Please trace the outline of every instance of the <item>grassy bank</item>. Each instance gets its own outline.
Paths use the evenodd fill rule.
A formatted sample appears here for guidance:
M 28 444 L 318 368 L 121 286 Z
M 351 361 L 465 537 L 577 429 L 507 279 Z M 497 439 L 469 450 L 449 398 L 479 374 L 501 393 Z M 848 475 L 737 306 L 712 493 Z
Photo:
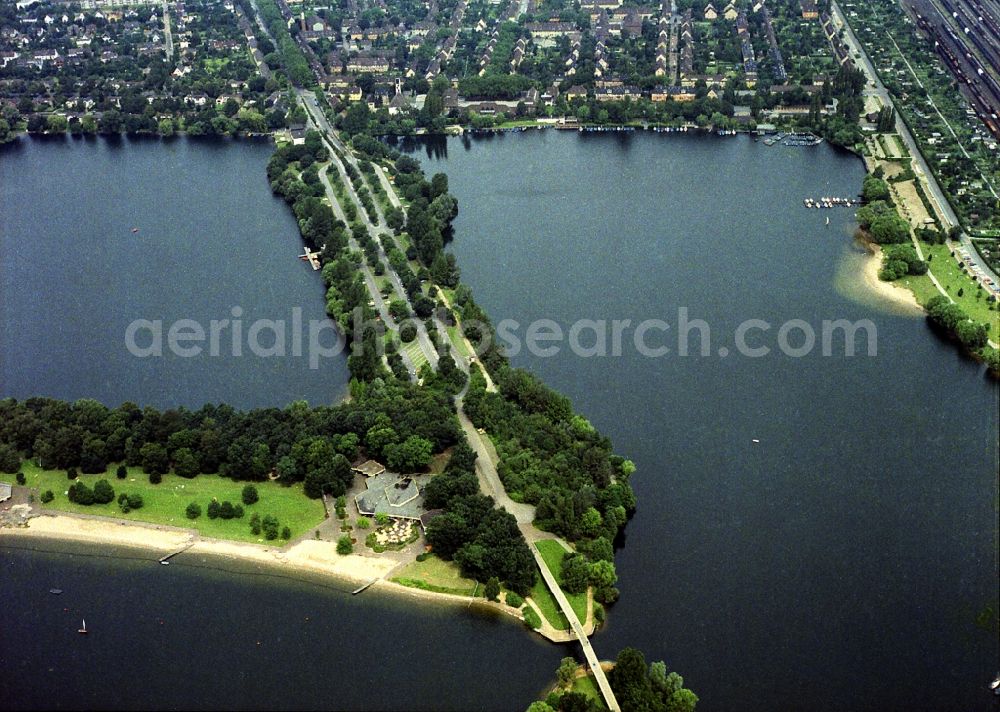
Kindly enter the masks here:
M 562 560 L 566 550 L 560 543 L 554 540 L 544 540 L 534 543 L 549 569 L 553 574 L 558 583 L 562 586 Z M 587 619 L 587 593 L 570 593 L 562 590 L 581 623 L 585 623 Z
M 585 695 L 597 705 L 599 709 L 608 709 L 601 694 L 593 675 L 588 674 L 577 678 L 573 682 L 571 689 L 572 692 L 580 693 Z
M 445 561 L 433 555 L 421 561 L 415 561 L 404 567 L 392 581 L 410 587 L 434 592 L 468 596 L 474 596 L 479 585 L 476 581 L 463 577 L 456 563 Z
M 987 292 L 982 287 L 960 268 L 956 259 L 950 253 L 949 248 L 945 245 L 930 245 L 920 243 L 926 259 L 930 258 L 929 269 L 945 289 L 950 297 L 974 320 L 990 324 L 991 337 L 995 340 L 1000 329 L 1000 312 L 996 308 L 996 303 L 987 301 Z
M 105 479 L 115 488 L 115 494 L 140 494 L 144 501 L 142 508 L 123 513 L 116 502 L 86 506 L 70 502 L 66 494 L 71 483 L 64 471 L 44 470 L 29 462 L 24 462 L 22 468 L 28 486 L 37 488 L 39 494 L 51 489 L 54 500 L 41 506 L 47 509 L 105 516 L 150 523 L 195 529 L 206 537 L 256 543 L 264 542 L 263 536 L 251 533 L 249 522 L 251 516 L 256 513 L 262 518 L 269 514 L 278 519 L 280 527 L 288 526 L 293 538 L 303 535 L 323 521 L 325 514 L 322 501 L 307 498 L 303 493 L 301 484 L 286 487 L 273 482 L 254 483 L 259 493 L 259 502 L 245 507 L 245 517 L 226 520 L 208 518 L 207 505 L 214 499 L 242 505 L 241 494 L 246 482 L 239 482 L 213 475 L 202 475 L 189 479 L 170 474 L 164 475 L 160 484 L 152 485 L 139 467 L 129 468 L 126 479 L 117 480 L 114 468 L 102 475 L 80 475 L 79 480 L 91 487 L 98 479 Z M 194 501 L 203 509 L 201 516 L 191 521 L 185 514 L 186 507 Z
M 568 621 L 561 611 L 559 606 L 554 597 L 540 577 L 529 591 L 529 595 L 550 625 L 557 630 L 568 630 L 569 626 Z

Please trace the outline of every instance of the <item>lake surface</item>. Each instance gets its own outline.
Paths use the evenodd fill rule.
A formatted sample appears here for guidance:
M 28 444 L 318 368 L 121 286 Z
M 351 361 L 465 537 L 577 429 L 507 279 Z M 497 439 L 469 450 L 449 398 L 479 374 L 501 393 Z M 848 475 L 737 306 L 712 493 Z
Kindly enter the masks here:
M 524 327 L 535 319 L 552 319 L 565 330 L 578 319 L 661 319 L 671 324 L 668 338 L 655 331 L 649 342 L 675 346 L 665 358 L 642 357 L 625 339 L 622 357 L 581 357 L 566 348 L 548 359 L 522 351 L 512 359 L 564 394 L 639 467 L 632 480 L 640 505 L 616 560 L 622 594 L 594 645 L 604 658 L 631 644 L 681 673 L 708 710 L 993 710 L 986 686 L 998 669 L 997 631 L 976 626 L 976 614 L 997 603 L 998 389 L 975 364 L 930 332 L 923 319 L 866 306 L 834 289 L 839 263 L 852 258 L 852 210 L 805 210 L 803 197 L 857 195 L 864 172 L 859 160 L 824 145 L 813 149 L 772 147 L 741 138 L 638 134 L 581 134 L 550 131 L 423 143 L 415 149 L 429 173 L 445 171 L 460 208 L 453 245 L 463 276 L 494 321 L 514 319 Z M 798 359 L 778 353 L 777 329 L 791 318 L 804 320 L 820 334 L 823 319 L 872 320 L 877 328 L 877 357 L 868 357 L 862 345 L 853 358 L 816 352 Z M 689 357 L 677 356 L 678 310 L 683 307 L 711 328 L 710 356 L 700 357 L 698 332 L 692 332 Z M 736 354 L 734 331 L 746 319 L 765 319 L 773 328 L 748 340 L 773 349 L 765 358 Z
M 485 140 L 447 139 L 418 146 L 429 172 L 445 170 L 461 206 L 453 246 L 467 282 L 496 321 L 547 318 L 567 327 L 577 319 L 663 319 L 671 330 L 649 332 L 650 344 L 672 343 L 681 306 L 712 329 L 709 356 L 645 358 L 626 343 L 621 357 L 535 356 L 524 350 L 512 358 L 563 392 L 639 467 L 632 480 L 640 502 L 617 558 L 622 596 L 593 642 L 605 659 L 629 644 L 680 672 L 701 698 L 700 710 L 993 710 L 986 688 L 998 665 L 997 632 L 976 625 L 977 614 L 997 600 L 997 386 L 916 318 L 874 309 L 834 288 L 839 264 L 853 258 L 851 211 L 806 211 L 802 197 L 856 194 L 863 174 L 858 160 L 829 149 L 768 148 L 741 138 L 531 132 Z M 334 585 L 217 571 L 218 563 L 181 557 L 168 569 L 145 560 L 97 558 L 62 542 L 48 547 L 62 553 L 27 551 L 0 544 L 0 707 L 198 707 L 523 710 L 552 678 L 560 657 L 573 649 L 545 644 L 509 621 L 373 595 L 350 597 Z M 280 405 L 295 397 L 332 400 L 347 378 L 334 362 L 325 371 L 253 370 L 186 359 L 146 381 L 147 360 L 115 356 L 126 323 L 151 311 L 180 316 L 193 304 L 211 317 L 235 304 L 273 319 L 294 303 L 320 314 L 323 293 L 318 277 L 293 258 L 300 248 L 291 215 L 270 196 L 263 173 L 270 147 L 244 143 L 23 143 L 0 154 L 0 268 L 3 272 L 1 394 L 87 396 L 159 405 L 224 400 L 245 405 Z M 878 356 L 792 358 L 776 352 L 778 325 L 795 318 L 814 325 L 835 318 L 875 322 Z M 738 355 L 733 333 L 751 317 L 774 325 L 747 338 L 774 351 L 761 359 Z M 22 250 L 25 242 L 71 251 L 78 266 L 57 267 Z M 148 240 L 157 229 L 156 258 L 140 262 L 109 239 Z M 81 345 L 102 297 L 112 302 L 106 337 Z M 69 338 L 23 316 L 59 312 Z M 166 184 L 188 196 L 167 209 L 153 208 Z M 77 303 L 81 271 L 105 287 Z M 94 250 L 117 267 L 83 272 Z M 241 260 L 241 268 L 199 262 L 209 248 L 218 262 Z M 73 632 L 84 613 L 94 634 L 85 638 Z M 74 247 L 76 230 L 89 234 L 87 250 Z M 82 181 L 99 207 L 79 202 Z M 59 369 L 35 365 L 42 357 L 58 360 Z M 10 328 L 25 344 L 9 345 Z
M 299 310 L 306 345 L 310 321 L 325 322 L 322 278 L 296 257 L 303 250 L 293 214 L 270 192 L 264 168 L 274 147 L 265 141 L 125 140 L 90 139 L 22 140 L 0 149 L 0 381 L 0 397 L 48 396 L 70 400 L 89 396 L 114 407 L 124 401 L 159 407 L 198 407 L 207 402 L 226 402 L 240 408 L 282 406 L 301 398 L 320 405 L 341 397 L 348 379 L 344 356 L 322 359 L 311 369 L 306 348 L 302 357 L 292 356 L 293 310 Z M 219 329 L 215 356 L 207 339 L 199 356 L 169 348 L 169 329 L 180 320 L 193 320 L 209 335 L 212 320 L 230 323 Z M 254 355 L 248 335 L 256 320 L 285 321 L 285 357 Z M 135 319 L 161 323 L 162 356 L 134 356 L 126 344 L 126 332 Z M 273 331 L 262 327 L 253 343 L 261 355 L 277 343 Z M 142 350 L 153 345 L 152 327 L 139 329 L 132 342 Z M 234 341 L 235 322 L 241 322 L 241 337 Z M 199 345 L 193 342 L 177 342 L 183 348 Z
M 0 546 L 0 661 L 6 671 L 0 689 L 0 707 L 7 709 L 316 709 L 367 710 L 510 709 L 512 702 L 536 698 L 560 661 L 561 649 L 527 635 L 521 626 L 493 613 L 446 605 L 419 605 L 409 598 L 370 592 L 352 597 L 349 585 L 306 576 L 304 581 L 285 577 L 278 571 L 212 557 L 180 554 L 169 567 L 157 566 L 155 556 L 132 550 L 105 551 L 114 558 L 94 555 L 94 550 L 65 542 L 32 543 L 33 550 L 20 549 L 17 541 Z M 83 617 L 90 631 L 86 637 L 75 634 Z M 54 585 L 64 590 L 61 596 L 47 593 Z M 512 667 L 527 674 L 511 675 Z

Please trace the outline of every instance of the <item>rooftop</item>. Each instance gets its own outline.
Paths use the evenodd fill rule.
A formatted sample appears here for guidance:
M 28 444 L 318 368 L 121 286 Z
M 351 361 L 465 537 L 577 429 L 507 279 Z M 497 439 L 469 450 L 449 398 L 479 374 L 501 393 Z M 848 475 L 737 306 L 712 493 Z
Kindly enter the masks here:
M 355 502 L 359 513 L 366 516 L 371 516 L 384 513 L 391 517 L 409 519 L 420 519 L 424 513 L 423 498 L 420 490 L 430 479 L 432 475 L 404 475 L 388 472 L 383 472 L 370 477 L 366 481 L 367 490 L 356 497 Z

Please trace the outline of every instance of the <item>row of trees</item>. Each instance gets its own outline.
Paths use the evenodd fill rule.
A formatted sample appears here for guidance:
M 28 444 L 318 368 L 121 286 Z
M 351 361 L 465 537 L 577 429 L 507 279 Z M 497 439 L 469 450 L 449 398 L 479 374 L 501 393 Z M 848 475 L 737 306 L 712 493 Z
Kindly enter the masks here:
M 930 321 L 937 326 L 957 338 L 964 346 L 972 351 L 976 351 L 987 346 L 990 324 L 974 322 L 959 305 L 952 302 L 945 296 L 939 295 L 929 300 L 925 306 Z
M 112 409 L 90 399 L 71 403 L 38 397 L 21 402 L 11 399 L 0 400 L 0 454 L 10 461 L 3 466 L 16 472 L 13 461 L 31 457 L 46 469 L 80 468 L 84 472 L 104 473 L 109 463 L 122 462 L 152 472 L 174 471 L 183 476 L 217 472 L 237 480 L 264 481 L 273 471 L 283 483 L 305 481 L 308 494 L 318 497 L 324 491 L 339 495 L 350 482 L 350 463 L 369 442 L 375 452 L 395 452 L 401 465 L 417 469 L 427 462 L 427 450 L 436 453 L 457 443 L 460 436 L 453 405 L 447 396 L 397 380 L 380 381 L 354 389 L 354 400 L 339 405 L 310 408 L 300 401 L 284 409 L 263 409 L 239 412 L 226 405 L 207 405 L 197 411 L 182 409 L 160 411 L 127 403 Z

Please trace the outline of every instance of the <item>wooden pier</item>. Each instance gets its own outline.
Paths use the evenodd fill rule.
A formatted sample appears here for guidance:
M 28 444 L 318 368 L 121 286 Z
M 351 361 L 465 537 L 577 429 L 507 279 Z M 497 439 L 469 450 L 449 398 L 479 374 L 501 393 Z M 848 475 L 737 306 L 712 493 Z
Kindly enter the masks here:
M 352 591 L 352 595 L 356 595 L 362 592 L 375 583 L 380 579 L 374 577 L 373 579 L 364 584 L 356 589 Z
M 306 261 L 312 266 L 313 270 L 320 270 L 321 264 L 319 259 L 320 253 L 306 249 L 302 255 L 299 255 L 299 259 Z
M 178 550 L 166 555 L 159 559 L 159 564 L 165 564 L 169 563 L 169 560 L 177 555 L 182 553 L 194 546 L 197 542 L 196 540 L 190 542 Z

